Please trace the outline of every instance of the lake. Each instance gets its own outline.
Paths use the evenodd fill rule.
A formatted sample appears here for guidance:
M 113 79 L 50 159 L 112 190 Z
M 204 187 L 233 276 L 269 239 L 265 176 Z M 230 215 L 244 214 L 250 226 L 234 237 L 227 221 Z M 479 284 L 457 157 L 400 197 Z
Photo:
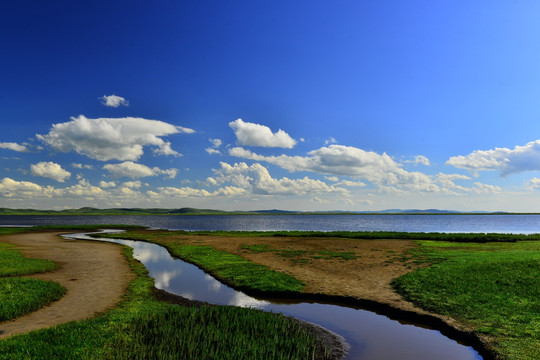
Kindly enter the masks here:
M 462 232 L 485 233 L 519 233 L 523 234 L 540 233 L 540 215 L 384 215 L 231 215 L 145 216 L 16 216 L 0 216 L 0 225 L 65 225 L 88 224 L 115 224 L 140 225 L 152 228 L 193 231 L 201 230 L 256 231 L 296 230 L 303 231 L 391 231 L 414 232 Z

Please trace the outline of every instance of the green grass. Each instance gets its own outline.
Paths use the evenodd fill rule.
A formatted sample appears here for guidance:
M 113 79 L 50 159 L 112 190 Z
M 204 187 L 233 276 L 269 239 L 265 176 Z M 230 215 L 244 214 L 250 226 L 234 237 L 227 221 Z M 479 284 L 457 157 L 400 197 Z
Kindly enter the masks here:
M 126 294 L 118 307 L 96 318 L 74 322 L 5 339 L 0 341 L 0 359 L 30 359 L 34 360 L 77 359 L 251 359 L 298 359 L 325 358 L 325 349 L 321 347 L 312 332 L 286 317 L 257 310 L 232 307 L 217 307 L 185 308 L 172 305 L 156 300 L 152 292 L 153 283 L 143 265 L 131 257 L 132 250 L 125 247 L 125 252 L 136 277 L 130 284 Z
M 429 267 L 422 268 L 396 279 L 393 283 L 394 288 L 408 300 L 427 310 L 452 317 L 479 333 L 490 336 L 493 341 L 492 347 L 507 360 L 540 359 L 540 242 L 496 243 L 479 244 L 475 243 L 458 244 L 449 242 L 421 241 L 413 255 L 421 263 L 432 263 Z
M 49 271 L 54 269 L 58 266 L 54 262 L 46 260 L 25 258 L 21 253 L 15 250 L 15 246 L 0 242 L 0 322 L 7 321 L 34 311 L 52 302 L 60 299 L 66 291 L 59 283 L 34 279 L 18 278 L 17 276 Z
M 180 241 L 170 242 L 165 242 L 161 239 L 177 232 L 163 231 L 142 232 L 130 231 L 125 233 L 97 235 L 99 237 L 118 238 L 153 242 L 167 248 L 171 254 L 200 267 L 218 279 L 239 289 L 270 293 L 299 292 L 305 287 L 304 283 L 287 274 L 272 270 L 265 266 L 251 262 L 239 256 L 215 249 L 209 246 L 195 245 L 187 245 Z
M 146 238 L 158 238 L 163 235 L 170 236 L 195 235 L 206 236 L 251 237 L 301 237 L 324 238 L 339 238 L 369 240 L 386 240 L 390 239 L 413 240 L 448 241 L 453 242 L 475 242 L 479 243 L 498 242 L 511 242 L 540 240 L 540 233 L 534 234 L 515 234 L 493 233 L 464 233 L 412 232 L 377 231 L 363 232 L 337 231 L 322 232 L 318 231 L 182 231 L 158 231 L 138 233 L 136 231 L 125 233 L 126 238 L 137 240 L 143 240 Z M 107 227 L 112 229 L 112 224 Z
M 266 244 L 241 244 L 241 249 L 254 253 L 271 252 L 278 256 L 290 259 L 294 262 L 310 262 L 310 259 L 322 259 L 329 260 L 336 259 L 344 261 L 353 260 L 360 257 L 353 252 L 324 250 L 322 251 L 293 250 L 289 249 L 274 249 Z
M 53 270 L 57 268 L 57 266 L 54 262 L 47 260 L 25 258 L 20 252 L 16 251 L 14 246 L 12 245 L 0 242 L 0 277 L 25 275 Z
M 56 282 L 24 278 L 0 278 L 0 322 L 4 322 L 37 310 L 46 305 L 61 298 L 66 290 Z
M 165 246 L 170 250 L 172 254 L 189 262 L 196 264 L 219 279 L 238 288 L 247 289 L 264 292 L 299 292 L 304 288 L 305 284 L 291 276 L 283 273 L 272 270 L 262 265 L 253 263 L 237 255 L 232 254 L 214 249 L 209 246 L 187 245 L 180 243 L 160 243 Z

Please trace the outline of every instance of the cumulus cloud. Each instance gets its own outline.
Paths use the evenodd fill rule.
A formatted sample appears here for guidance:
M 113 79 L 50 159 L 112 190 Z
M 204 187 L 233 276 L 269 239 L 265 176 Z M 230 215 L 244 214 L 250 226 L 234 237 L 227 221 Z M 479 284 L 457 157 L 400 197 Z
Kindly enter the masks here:
M 71 121 L 62 123 L 54 124 L 48 134 L 44 135 L 36 134 L 37 138 L 57 151 L 64 152 L 74 151 L 78 153 L 100 161 L 117 160 L 121 161 L 128 160 L 138 160 L 143 153 L 143 146 L 153 146 L 156 154 L 180 156 L 177 152 L 171 149 L 170 142 L 165 141 L 160 137 L 178 133 L 193 133 L 194 130 L 174 125 L 160 121 L 129 117 L 121 118 L 104 118 L 90 119 L 81 115 L 77 117 L 71 117 Z
M 114 95 L 108 95 L 110 96 L 104 95 L 105 96 L 98 98 L 100 99 L 102 104 L 109 107 L 113 107 L 116 108 L 120 106 L 129 106 L 129 102 L 124 98 L 113 94 Z
M 130 181 L 122 183 L 123 188 L 124 187 L 137 189 L 141 188 L 142 184 L 140 181 Z
M 91 165 L 76 163 L 72 163 L 72 167 L 78 169 L 93 169 L 93 166 Z
M 52 196 L 52 187 L 43 187 L 37 184 L 31 182 L 25 181 L 17 181 L 10 178 L 5 178 L 0 181 L 0 196 L 8 198 L 31 198 L 48 197 Z
M 222 141 L 219 139 L 214 139 L 210 138 L 209 140 L 212 145 L 213 146 L 205 149 L 207 153 L 211 155 L 214 154 L 221 154 L 221 151 L 217 149 L 222 145 Z
M 446 164 L 451 165 L 458 168 L 470 170 L 474 172 L 495 170 L 500 172 L 501 176 L 527 171 L 536 171 L 540 170 L 540 140 L 536 140 L 528 143 L 523 146 L 515 146 L 514 149 L 502 148 L 497 148 L 489 150 L 478 150 L 464 156 L 455 156 L 450 158 Z
M 426 157 L 422 155 L 417 155 L 413 161 L 405 161 L 405 163 L 412 163 L 415 165 L 422 164 L 420 165 L 429 166 L 431 165 L 429 159 Z
M 540 187 L 540 178 L 534 177 L 526 182 L 525 185 L 525 189 L 527 189 L 529 191 L 533 191 Z
M 214 170 L 215 176 L 208 179 L 209 183 L 219 184 L 230 183 L 234 186 L 245 189 L 254 194 L 263 195 L 306 195 L 316 193 L 329 193 L 348 194 L 347 190 L 335 186 L 329 185 L 322 181 L 311 179 L 307 177 L 296 179 L 290 179 L 286 177 L 279 179 L 273 178 L 265 167 L 257 163 L 249 165 L 243 162 L 232 165 L 224 162 L 220 162 L 221 168 Z
M 426 191 L 437 191 L 438 188 L 427 175 L 419 172 L 409 172 L 403 169 L 387 153 L 379 154 L 353 147 L 340 145 L 332 145 L 309 152 L 306 156 L 290 156 L 286 155 L 274 156 L 265 156 L 254 153 L 246 149 L 239 147 L 229 149 L 229 155 L 259 161 L 264 161 L 281 167 L 292 172 L 299 171 L 308 171 L 326 175 L 345 176 L 360 178 L 364 179 L 380 186 L 384 185 L 405 187 L 411 189 Z
M 31 171 L 32 175 L 37 176 L 49 178 L 59 182 L 63 182 L 72 175 L 71 173 L 63 169 L 59 164 L 51 162 L 39 162 L 39 163 L 31 165 Z
M 25 145 L 21 145 L 13 142 L 0 142 L 0 148 L 7 149 L 18 152 L 29 152 L 29 150 Z
M 159 196 L 169 198 L 204 197 L 218 197 L 222 196 L 229 197 L 237 196 L 246 194 L 246 190 L 242 188 L 231 186 L 227 186 L 218 189 L 214 191 L 210 191 L 203 189 L 197 189 L 189 187 L 159 187 L 157 190 L 159 191 L 153 196 Z
M 292 148 L 297 144 L 297 141 L 292 138 L 284 131 L 280 129 L 274 134 L 269 127 L 262 125 L 253 123 L 245 122 L 241 119 L 237 119 L 237 120 L 230 122 L 229 125 L 233 130 L 237 138 L 237 143 L 240 145 L 250 146 L 267 147 Z
M 176 177 L 178 169 L 169 169 L 163 170 L 156 167 L 151 168 L 145 165 L 132 162 L 133 161 L 124 161 L 126 162 L 115 164 L 107 164 L 103 166 L 103 169 L 109 171 L 114 178 L 128 177 L 134 179 L 144 177 L 163 175 L 171 179 Z
M 51 186 L 41 186 L 32 182 L 22 181 L 17 181 L 10 178 L 5 178 L 0 181 L 0 197 L 19 199 L 36 199 L 51 198 L 55 197 L 64 199 L 69 198 L 74 198 L 93 199 L 104 194 L 103 189 L 90 185 L 87 180 L 82 179 L 75 185 L 63 188 L 55 188 Z
M 484 184 L 479 182 L 475 182 L 473 187 L 470 189 L 473 193 L 480 194 L 491 194 L 500 192 L 502 190 L 499 186 L 487 184 Z
M 110 182 L 104 181 L 100 181 L 99 186 L 102 188 L 107 188 L 116 187 L 116 183 L 113 181 L 108 181 Z

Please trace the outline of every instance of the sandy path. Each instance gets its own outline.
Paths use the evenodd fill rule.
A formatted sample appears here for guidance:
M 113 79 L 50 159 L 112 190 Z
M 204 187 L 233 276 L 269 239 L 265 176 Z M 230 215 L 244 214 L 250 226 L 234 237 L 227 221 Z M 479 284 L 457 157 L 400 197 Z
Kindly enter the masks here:
M 16 245 L 23 255 L 27 257 L 53 260 L 61 266 L 55 271 L 29 276 L 36 279 L 51 280 L 59 283 L 66 288 L 67 292 L 60 300 L 26 316 L 4 323 L 0 323 L 0 338 L 52 326 L 71 321 L 84 319 L 94 316 L 111 308 L 119 302 L 130 281 L 134 277 L 120 247 L 114 244 L 79 240 L 67 240 L 60 237 L 58 233 L 31 233 L 6 236 L 1 236 L 0 241 Z

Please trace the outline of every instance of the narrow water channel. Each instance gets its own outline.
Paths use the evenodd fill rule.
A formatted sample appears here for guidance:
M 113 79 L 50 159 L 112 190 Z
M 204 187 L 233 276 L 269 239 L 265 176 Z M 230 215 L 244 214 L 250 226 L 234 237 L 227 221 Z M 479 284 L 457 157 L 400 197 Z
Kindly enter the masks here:
M 290 316 L 317 324 L 342 336 L 351 347 L 346 359 L 351 360 L 387 360 L 391 359 L 410 360 L 478 360 L 483 358 L 472 347 L 466 346 L 444 336 L 438 331 L 400 322 L 372 312 L 347 306 L 290 300 L 273 300 L 257 299 L 235 290 L 223 284 L 194 265 L 172 257 L 165 248 L 155 244 L 137 241 L 101 238 L 97 239 L 84 234 L 72 234 L 65 236 L 70 238 L 113 242 L 133 247 L 133 256 L 145 265 L 157 288 L 190 299 L 221 305 L 230 305 L 256 308 Z

